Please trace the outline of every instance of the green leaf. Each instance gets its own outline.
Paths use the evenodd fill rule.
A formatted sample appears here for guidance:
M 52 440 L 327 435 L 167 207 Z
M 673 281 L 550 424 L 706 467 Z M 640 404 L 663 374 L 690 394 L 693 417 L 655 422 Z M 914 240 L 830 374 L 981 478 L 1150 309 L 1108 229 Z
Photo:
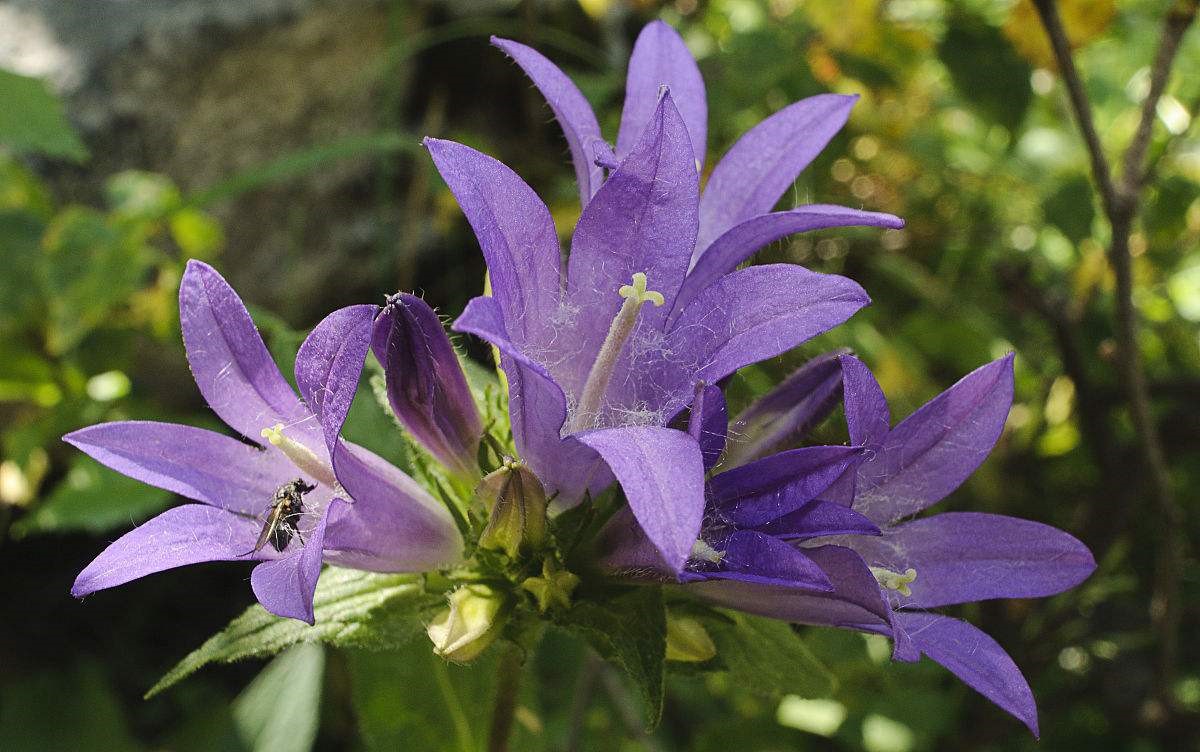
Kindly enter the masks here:
M 41 80 L 0 70 L 0 145 L 20 154 L 38 154 L 80 162 L 87 158 L 87 150 L 66 119 L 62 105 Z
M 433 654 L 428 640 L 415 640 L 400 649 L 383 652 L 350 651 L 347 655 L 352 684 L 352 697 L 361 735 L 368 750 L 454 750 L 458 752 L 472 752 L 484 749 L 495 687 L 498 650 L 488 650 L 468 666 L 448 663 Z M 528 748 L 514 744 L 513 749 Z
M 172 496 L 169 492 L 149 486 L 123 475 L 111 471 L 86 456 L 77 455 L 66 476 L 34 511 L 14 524 L 13 533 L 17 537 L 31 534 L 84 532 L 96 534 L 141 522 L 170 504 Z
M 402 644 L 422 630 L 427 609 L 443 603 L 442 597 L 426 594 L 417 576 L 408 574 L 378 574 L 327 566 L 320 579 L 314 599 L 315 624 L 311 626 L 299 621 L 274 616 L 258 605 L 253 606 L 185 658 L 145 694 L 149 698 L 170 687 L 208 664 L 218 662 L 228 663 L 247 658 L 275 654 L 295 644 L 320 642 L 337 646 L 383 649 Z
M 726 611 L 729 620 L 710 619 L 704 623 L 717 647 L 717 658 L 730 673 L 735 684 L 750 691 L 771 696 L 793 694 L 803 697 L 827 697 L 835 690 L 835 679 L 826 667 L 817 659 L 790 625 L 781 621 Z
M 36 319 L 36 311 L 41 298 L 39 281 L 43 278 L 44 261 L 40 246 L 44 225 L 37 217 L 27 211 L 0 209 L 0 252 L 4 260 L 4 273 L 0 275 L 0 331 L 15 329 Z
M 654 728 L 661 718 L 663 708 L 666 622 L 661 590 L 656 587 L 645 586 L 606 600 L 602 604 L 592 601 L 579 601 L 563 618 L 562 625 L 586 639 L 601 655 L 628 674 L 640 690 L 647 707 L 648 725 Z
M 1029 83 L 1032 70 L 1028 63 L 1019 56 L 997 28 L 969 15 L 955 12 L 950 14 L 947 30 L 937 51 L 960 94 L 987 118 L 1004 126 L 1011 132 L 1020 127 L 1034 95 Z
M 232 712 L 239 735 L 250 751 L 257 752 L 308 752 L 314 743 L 319 725 L 319 714 L 325 659 L 324 648 L 316 644 L 299 644 L 273 659 L 242 693 L 234 700 Z
M 47 231 L 42 244 L 46 253 L 47 291 L 50 303 L 50 318 L 47 335 L 47 348 L 54 354 L 62 354 L 73 348 L 90 330 L 111 322 L 112 310 L 127 304 L 133 293 L 141 287 L 144 272 L 152 261 L 141 245 L 124 236 L 100 212 L 82 207 L 70 207 L 57 215 Z

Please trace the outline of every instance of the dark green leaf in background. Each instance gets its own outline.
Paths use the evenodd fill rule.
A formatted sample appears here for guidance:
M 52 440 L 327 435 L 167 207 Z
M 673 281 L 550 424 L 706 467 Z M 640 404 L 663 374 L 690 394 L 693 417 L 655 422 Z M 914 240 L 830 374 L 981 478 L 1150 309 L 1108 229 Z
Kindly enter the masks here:
M 87 158 L 87 150 L 67 121 L 61 103 L 40 80 L 0 70 L 0 146 L 21 154 L 37 154 L 80 162 Z

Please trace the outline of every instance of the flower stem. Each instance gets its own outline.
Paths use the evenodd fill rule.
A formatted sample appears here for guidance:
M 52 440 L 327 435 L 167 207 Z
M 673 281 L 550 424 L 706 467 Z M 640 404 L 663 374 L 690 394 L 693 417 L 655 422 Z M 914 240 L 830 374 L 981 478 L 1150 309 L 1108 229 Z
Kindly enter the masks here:
M 507 752 L 517 703 L 522 663 L 521 649 L 514 645 L 506 645 L 497 668 L 497 687 L 487 748 L 488 752 Z

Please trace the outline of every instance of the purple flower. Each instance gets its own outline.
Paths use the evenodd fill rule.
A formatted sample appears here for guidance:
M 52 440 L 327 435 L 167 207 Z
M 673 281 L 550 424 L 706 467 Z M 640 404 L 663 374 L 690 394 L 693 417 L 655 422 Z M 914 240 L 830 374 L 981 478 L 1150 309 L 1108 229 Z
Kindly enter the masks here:
M 435 311 L 415 295 L 401 293 L 391 297 L 374 324 L 371 348 L 385 370 L 388 400 L 396 416 L 421 444 L 448 468 L 464 476 L 479 476 L 476 456 L 483 428 L 464 374 L 455 352 Z
M 746 506 L 730 520 L 781 540 L 792 536 L 796 527 L 811 521 L 802 550 L 827 576 L 831 590 L 817 593 L 744 578 L 742 582 L 702 582 L 689 586 L 696 594 L 723 605 L 799 623 L 831 625 L 892 636 L 898 660 L 915 661 L 923 654 L 941 664 L 1037 733 L 1037 711 L 1029 686 L 1013 661 L 994 640 L 968 623 L 932 612 L 938 607 L 996 598 L 1026 598 L 1052 595 L 1076 586 L 1093 572 L 1096 564 L 1087 548 L 1072 536 L 1044 524 L 1000 515 L 952 512 L 911 519 L 952 492 L 981 464 L 1001 434 L 1012 399 L 1012 355 L 977 369 L 892 429 L 888 407 L 877 382 L 863 364 L 849 355 L 840 356 L 847 422 L 852 444 L 866 452 L 853 469 L 853 509 L 818 499 L 782 516 L 772 498 Z M 844 528 L 856 518 L 879 530 L 877 535 L 850 534 L 872 532 Z M 788 454 L 783 453 L 727 473 L 737 473 Z
M 259 447 L 222 434 L 183 425 L 138 421 L 98 424 L 63 438 L 98 461 L 129 476 L 199 502 L 170 509 L 115 541 L 78 575 L 71 592 L 78 598 L 159 571 L 199 562 L 226 560 L 259 560 L 251 576 L 252 589 L 262 606 L 276 615 L 314 622 L 312 600 L 322 561 L 371 571 L 421 571 L 453 563 L 461 557 L 462 540 L 448 512 L 407 476 L 371 452 L 340 439 L 339 434 L 355 392 L 378 307 L 364 304 L 337 310 L 319 323 L 299 349 L 295 372 L 302 402 L 276 367 L 241 300 L 215 269 L 191 260 L 180 287 L 181 327 L 192 373 L 208 405 L 238 434 L 263 444 Z M 284 513 L 276 519 L 269 514 L 281 498 Z M 268 522 L 278 523 L 273 534 L 263 534 Z
M 842 322 L 869 301 L 864 291 L 851 280 L 781 263 L 734 270 L 761 246 L 793 232 L 844 225 L 902 226 L 896 217 L 819 204 L 776 213 L 769 212 L 798 174 L 844 123 L 854 99 L 825 94 L 785 108 L 745 135 L 714 170 L 701 197 L 698 166 L 703 163 L 706 113 L 704 88 L 694 61 L 671 28 L 654 22 L 641 33 L 631 59 L 623 117 L 614 152 L 603 143 L 591 107 L 565 75 L 534 50 L 506 40 L 493 40 L 523 68 L 545 96 L 567 135 L 584 204 L 564 271 L 557 236 L 547 208 L 527 185 L 504 165 L 461 144 L 428 138 L 425 145 L 475 231 L 488 264 L 493 296 L 474 299 L 453 326 L 495 344 L 509 382 L 513 431 L 519 453 L 555 496 L 554 508 L 563 509 L 619 481 L 633 514 L 670 567 L 683 567 L 701 529 L 704 506 L 702 451 L 695 437 L 665 426 L 694 399 L 697 383 L 713 384 L 748 364 L 773 357 Z

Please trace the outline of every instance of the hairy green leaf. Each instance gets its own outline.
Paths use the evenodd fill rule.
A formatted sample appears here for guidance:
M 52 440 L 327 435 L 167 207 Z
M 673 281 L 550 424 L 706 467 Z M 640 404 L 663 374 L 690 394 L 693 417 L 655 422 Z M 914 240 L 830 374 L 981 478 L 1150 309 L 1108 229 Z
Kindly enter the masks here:
M 563 618 L 562 625 L 582 636 L 605 658 L 619 667 L 631 677 L 641 692 L 647 707 L 649 726 L 656 726 L 661 717 L 663 708 L 666 622 L 661 589 L 647 586 L 638 588 L 617 597 L 606 599 L 603 605 L 592 601 L 579 601 Z
M 756 693 L 768 695 L 794 694 L 803 697 L 827 697 L 835 690 L 835 679 L 826 667 L 817 659 L 790 625 L 780 621 L 733 612 L 725 612 L 729 620 L 709 620 L 704 624 L 717 647 L 717 659 L 730 672 L 736 685 Z
M 253 606 L 180 662 L 146 693 L 147 699 L 170 687 L 206 665 L 217 662 L 228 663 L 247 658 L 275 654 L 295 644 L 320 642 L 337 646 L 383 649 L 403 643 L 422 630 L 424 613 L 431 605 L 442 603 L 442 597 L 426 594 L 417 576 L 406 574 L 377 574 L 328 566 L 322 574 L 314 597 L 315 624 L 311 626 L 299 621 L 274 616 L 258 605 Z

